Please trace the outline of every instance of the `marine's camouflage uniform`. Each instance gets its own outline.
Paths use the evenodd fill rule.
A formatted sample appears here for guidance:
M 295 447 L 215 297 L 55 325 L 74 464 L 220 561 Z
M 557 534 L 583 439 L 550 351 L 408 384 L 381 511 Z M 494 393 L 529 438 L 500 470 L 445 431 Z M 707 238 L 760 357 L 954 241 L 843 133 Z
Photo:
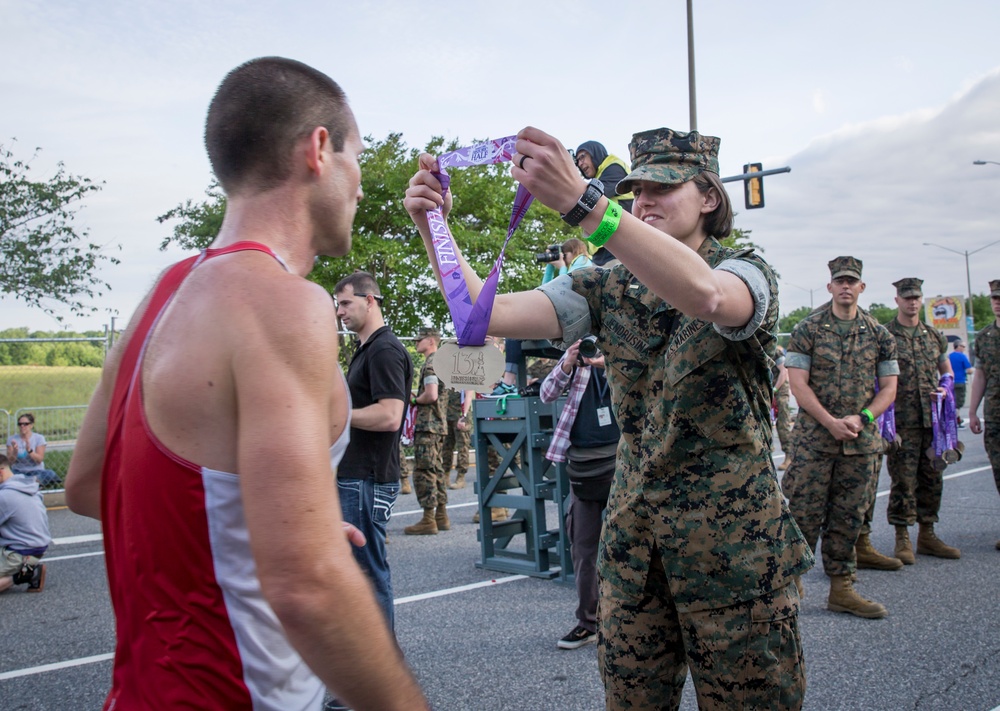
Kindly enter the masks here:
M 795 454 L 781 484 L 796 521 L 814 550 L 822 530 L 823 538 L 822 555 L 825 572 L 831 576 L 851 575 L 856 569 L 855 546 L 866 512 L 874 499 L 877 482 L 875 466 L 884 444 L 875 422 L 869 423 L 855 439 L 840 442 L 801 406 L 796 421 Z M 831 302 L 827 302 L 809 315 L 794 328 L 787 350 L 786 367 L 808 370 L 808 384 L 823 407 L 836 419 L 859 414 L 875 397 L 875 378 L 898 375 L 895 343 L 889 331 L 859 307 L 856 319 L 847 326 L 833 317 Z
M 447 430 L 442 448 L 442 465 L 446 478 L 451 470 L 453 460 L 457 459 L 455 468 L 458 475 L 463 475 L 467 474 L 469 463 L 469 452 L 471 444 L 472 411 L 466 419 L 469 428 L 460 431 L 456 425 L 462 414 L 462 391 L 447 389 L 440 389 L 439 397 L 447 397 Z
M 943 487 L 943 473 L 935 469 L 925 452 L 933 443 L 932 417 L 930 396 L 938 388 L 940 364 L 950 364 L 947 353 L 947 338 L 929 325 L 919 324 L 912 329 L 894 319 L 887 326 L 896 343 L 899 372 L 895 402 L 895 422 L 901 444 L 898 449 L 888 454 L 887 463 L 892 483 L 888 503 L 887 516 L 889 524 L 911 526 L 915 523 L 937 523 Z
M 689 664 L 701 708 L 799 708 L 806 684 L 797 621 L 799 600 L 792 579 L 808 570 L 814 560 L 781 495 L 771 457 L 770 380 L 778 308 L 776 282 L 772 269 L 749 250 L 735 252 L 708 238 L 698 252 L 707 263 L 766 283 L 754 301 L 768 304 L 745 329 L 720 329 L 680 313 L 643 286 L 625 267 L 580 269 L 540 287 L 552 301 L 562 326 L 564 347 L 591 331 L 599 340 L 623 437 L 603 531 L 600 557 L 599 658 L 609 709 L 676 709 Z
M 446 422 L 447 392 L 438 380 L 433 367 L 434 354 L 428 354 L 419 377 L 418 398 L 424 391 L 427 384 L 436 382 L 438 386 L 438 398 L 434 403 L 417 406 L 417 414 L 415 423 L 413 487 L 419 503 L 423 509 L 432 508 L 447 503 L 447 476 L 442 463 L 442 452 L 447 426 Z
M 792 450 L 792 421 L 790 409 L 790 387 L 787 381 L 775 390 L 775 397 L 777 413 L 775 428 L 777 432 L 781 448 L 786 457 L 790 457 Z
M 983 420 L 984 443 L 993 471 L 996 487 L 1000 493 L 1000 330 L 995 321 L 977 334 L 974 346 L 976 377 L 985 376 L 985 389 L 983 399 Z

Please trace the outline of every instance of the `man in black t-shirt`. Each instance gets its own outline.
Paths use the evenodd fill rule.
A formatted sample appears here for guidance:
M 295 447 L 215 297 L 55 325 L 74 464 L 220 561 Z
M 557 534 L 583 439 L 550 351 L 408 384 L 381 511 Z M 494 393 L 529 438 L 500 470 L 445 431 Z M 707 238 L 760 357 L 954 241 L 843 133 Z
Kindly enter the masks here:
M 392 584 L 386 553 L 386 525 L 399 492 L 400 467 L 399 458 L 400 436 L 413 376 L 413 364 L 407 351 L 385 323 L 381 310 L 382 297 L 378 285 L 370 274 L 358 271 L 340 281 L 335 288 L 338 317 L 344 327 L 356 333 L 360 342 L 348 369 L 347 377 L 352 403 L 350 442 L 337 471 L 338 492 L 344 520 L 357 526 L 367 537 L 367 545 L 352 549 L 357 561 L 370 577 L 391 629 L 394 622 Z

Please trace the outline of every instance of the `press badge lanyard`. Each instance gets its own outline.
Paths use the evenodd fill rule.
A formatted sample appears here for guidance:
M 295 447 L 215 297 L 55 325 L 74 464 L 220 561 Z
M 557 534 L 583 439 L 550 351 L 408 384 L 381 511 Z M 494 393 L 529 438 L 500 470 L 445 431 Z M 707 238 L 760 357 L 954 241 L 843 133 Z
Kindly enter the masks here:
M 610 413 L 610 409 L 607 405 L 603 405 L 605 397 L 609 389 L 609 383 L 604 375 L 595 373 L 591 376 L 596 379 L 595 385 L 599 399 L 598 401 L 597 416 L 599 425 L 603 427 L 611 425 L 612 421 Z M 596 366 L 591 366 L 592 369 Z
M 434 249 L 433 253 L 439 267 L 445 298 L 455 327 L 459 346 L 483 346 L 486 336 L 507 246 L 534 198 L 524 187 L 518 184 L 505 241 L 474 305 L 456 254 L 455 244 L 439 206 L 426 212 Z M 439 172 L 433 173 L 440 181 L 445 192 L 449 189 L 450 179 L 446 169 L 509 162 L 515 150 L 516 135 L 461 148 L 444 154 L 438 158 Z

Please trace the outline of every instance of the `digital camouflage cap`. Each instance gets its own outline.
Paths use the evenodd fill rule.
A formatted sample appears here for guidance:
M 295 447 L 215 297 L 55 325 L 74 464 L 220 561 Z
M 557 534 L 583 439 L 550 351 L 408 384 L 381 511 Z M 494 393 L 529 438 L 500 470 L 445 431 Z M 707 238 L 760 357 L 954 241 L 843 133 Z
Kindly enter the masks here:
M 827 263 L 831 273 L 831 279 L 835 279 L 842 276 L 849 276 L 860 280 L 862 272 L 862 261 L 850 256 L 840 256 Z
M 903 278 L 892 284 L 896 287 L 898 297 L 904 298 L 914 296 L 922 296 L 922 286 L 923 280 L 916 278 Z
M 685 133 L 666 128 L 660 128 L 634 134 L 629 145 L 633 171 L 619 182 L 616 188 L 617 194 L 622 195 L 631 191 L 633 182 L 640 180 L 669 184 L 679 184 L 689 181 L 703 171 L 719 174 L 718 155 L 720 139 L 712 136 L 704 136 L 695 131 Z
M 990 288 L 990 297 L 1000 296 L 1000 280 L 992 280 L 989 282 Z
M 417 334 L 413 340 L 418 341 L 428 337 L 434 337 L 440 340 L 441 336 L 439 331 L 435 328 L 431 327 L 423 327 L 418 330 Z

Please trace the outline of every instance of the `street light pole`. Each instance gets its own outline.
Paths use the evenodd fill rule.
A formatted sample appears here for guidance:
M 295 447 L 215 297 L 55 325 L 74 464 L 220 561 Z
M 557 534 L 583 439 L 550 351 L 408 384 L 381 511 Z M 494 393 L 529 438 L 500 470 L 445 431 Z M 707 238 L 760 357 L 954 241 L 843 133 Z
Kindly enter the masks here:
M 692 7 L 693 0 L 687 0 L 687 27 L 689 83 L 689 114 L 690 126 L 689 131 L 697 131 L 697 126 L 696 94 L 695 71 L 694 42 L 693 14 Z
M 814 307 L 813 302 L 813 293 L 818 289 L 808 289 L 786 281 L 787 280 L 782 280 L 788 285 L 800 289 L 809 293 L 810 297 L 810 307 L 811 311 Z
M 956 254 L 962 255 L 965 259 L 965 263 L 967 276 L 967 288 L 968 298 L 966 316 L 973 316 L 971 281 L 969 262 L 969 256 L 979 252 L 993 245 L 1000 243 L 1000 239 L 986 245 L 975 250 L 970 251 L 966 250 L 960 251 L 934 243 L 923 243 L 923 246 L 934 246 Z

